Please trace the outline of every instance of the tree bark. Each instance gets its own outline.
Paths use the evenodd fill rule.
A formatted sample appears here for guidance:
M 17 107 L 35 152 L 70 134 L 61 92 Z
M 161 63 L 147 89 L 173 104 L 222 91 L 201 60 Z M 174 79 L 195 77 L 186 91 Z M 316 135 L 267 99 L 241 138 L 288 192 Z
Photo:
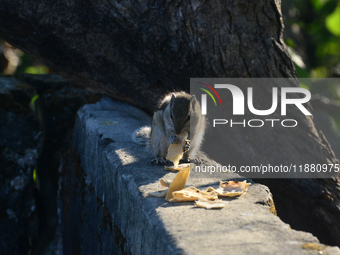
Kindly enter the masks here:
M 65 1 L 39 0 L 2 0 L 0 4 L 0 35 L 12 44 L 46 63 L 51 69 L 77 84 L 103 91 L 110 95 L 130 102 L 150 112 L 161 95 L 172 90 L 189 90 L 189 77 L 277 77 L 296 78 L 295 70 L 282 38 L 283 26 L 279 0 L 201 1 L 197 0 L 185 1 L 116 1 L 112 0 L 82 1 L 73 0 Z M 290 133 L 264 130 L 260 136 L 265 140 L 265 147 L 249 140 L 244 132 L 233 130 L 223 139 L 227 146 L 221 147 L 232 162 L 247 162 L 251 159 L 270 162 L 283 160 L 304 163 L 310 159 L 324 163 L 336 163 L 337 161 L 324 136 L 315 129 L 311 117 L 297 116 L 302 125 Z M 313 228 L 311 222 L 327 229 L 328 243 L 340 245 L 340 185 L 337 179 L 289 179 L 280 181 L 268 180 L 266 182 L 282 205 L 291 203 L 299 205 L 288 209 L 281 205 L 283 218 L 289 220 L 288 214 L 294 215 L 294 220 L 310 226 L 311 231 L 320 237 L 319 227 Z M 263 96 L 271 94 L 271 87 L 260 87 Z M 259 97 L 258 103 L 259 108 L 266 99 Z
M 200 1 L 151 1 L 139 2 L 105 0 L 80 2 L 75 0 L 69 1 L 37 1 L 29 0 L 24 2 L 5 0 L 0 2 L 0 35 L 11 43 L 45 62 L 51 69 L 78 84 L 102 90 L 114 96 L 126 99 L 143 108 L 152 109 L 159 96 L 174 89 L 189 89 L 189 77 L 293 77 L 295 72 L 282 40 L 283 25 L 278 1 L 267 0 L 255 1 L 208 1 L 204 3 Z

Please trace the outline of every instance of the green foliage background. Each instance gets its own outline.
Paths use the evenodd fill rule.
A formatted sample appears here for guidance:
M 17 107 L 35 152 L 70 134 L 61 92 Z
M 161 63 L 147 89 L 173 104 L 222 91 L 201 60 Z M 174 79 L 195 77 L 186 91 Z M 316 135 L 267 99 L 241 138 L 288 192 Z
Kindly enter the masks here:
M 291 0 L 282 2 L 283 16 L 286 28 L 285 35 L 285 42 L 292 50 L 291 54 L 296 65 L 298 77 L 313 77 L 317 78 L 336 77 L 340 77 L 340 1 L 336 0 Z M 298 58 L 300 57 L 304 64 L 299 63 Z

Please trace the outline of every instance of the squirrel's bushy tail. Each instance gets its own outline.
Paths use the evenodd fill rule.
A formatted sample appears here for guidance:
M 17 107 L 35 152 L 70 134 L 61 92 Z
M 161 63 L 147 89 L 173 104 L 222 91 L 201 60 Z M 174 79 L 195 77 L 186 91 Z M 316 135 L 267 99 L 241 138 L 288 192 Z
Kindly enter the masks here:
M 150 146 L 150 142 L 151 128 L 150 126 L 144 126 L 139 128 L 132 133 L 132 139 L 135 143 L 148 147 Z

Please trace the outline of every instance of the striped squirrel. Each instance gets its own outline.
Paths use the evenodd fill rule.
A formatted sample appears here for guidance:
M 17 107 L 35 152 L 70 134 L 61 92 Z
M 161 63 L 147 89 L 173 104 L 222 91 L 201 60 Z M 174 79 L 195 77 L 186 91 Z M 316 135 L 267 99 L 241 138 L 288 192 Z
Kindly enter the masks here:
M 201 115 L 201 110 L 200 105 L 195 96 L 192 96 L 184 92 L 175 92 L 166 95 L 160 102 L 153 116 L 152 125 L 151 127 L 143 127 L 134 132 L 133 136 L 133 140 L 139 144 L 146 143 L 150 151 L 152 151 L 154 158 L 151 162 L 158 164 L 165 164 L 166 160 L 167 150 L 170 144 L 179 142 L 177 135 L 184 132 L 188 132 L 188 139 L 185 143 L 183 161 L 188 162 L 192 159 L 197 159 L 196 157 L 202 143 L 205 131 L 205 117 Z M 190 124 L 192 125 L 190 129 Z

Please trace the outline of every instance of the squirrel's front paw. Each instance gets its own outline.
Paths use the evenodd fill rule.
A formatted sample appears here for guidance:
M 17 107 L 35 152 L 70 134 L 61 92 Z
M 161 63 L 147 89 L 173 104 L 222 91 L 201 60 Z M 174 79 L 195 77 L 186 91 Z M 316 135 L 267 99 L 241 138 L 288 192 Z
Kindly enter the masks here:
M 190 140 L 185 140 L 184 147 L 183 146 L 183 151 L 184 153 L 189 151 L 190 147 Z
M 176 144 L 180 141 L 178 137 L 176 135 L 172 135 L 170 138 L 170 143 L 172 144 Z
M 191 162 L 190 158 L 185 158 L 185 157 L 181 159 L 179 163 L 182 164 L 187 164 Z

